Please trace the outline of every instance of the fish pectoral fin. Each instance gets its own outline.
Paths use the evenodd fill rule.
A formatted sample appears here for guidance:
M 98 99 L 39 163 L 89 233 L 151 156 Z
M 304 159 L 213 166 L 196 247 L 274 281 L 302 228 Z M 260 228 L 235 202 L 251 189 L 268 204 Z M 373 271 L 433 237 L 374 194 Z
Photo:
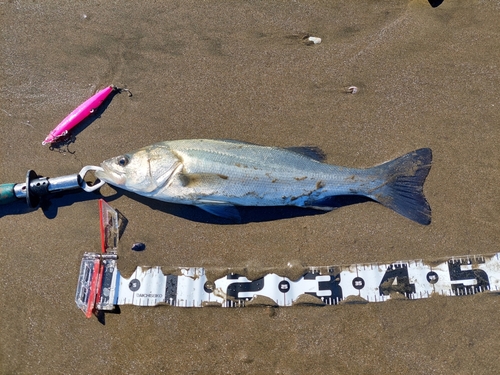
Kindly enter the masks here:
M 216 216 L 226 218 L 235 221 L 240 222 L 241 218 L 239 213 L 235 206 L 229 203 L 225 202 L 210 200 L 201 200 L 197 202 L 196 206 L 203 210 L 212 214 Z
M 151 165 L 149 165 L 150 171 L 150 176 L 152 183 L 152 185 L 156 187 L 148 193 L 152 194 L 151 195 L 155 194 L 166 186 L 172 181 L 172 177 L 178 174 L 182 169 L 184 165 L 180 162 L 175 162 L 170 169 L 166 171 L 158 177 L 154 177 L 151 173 Z

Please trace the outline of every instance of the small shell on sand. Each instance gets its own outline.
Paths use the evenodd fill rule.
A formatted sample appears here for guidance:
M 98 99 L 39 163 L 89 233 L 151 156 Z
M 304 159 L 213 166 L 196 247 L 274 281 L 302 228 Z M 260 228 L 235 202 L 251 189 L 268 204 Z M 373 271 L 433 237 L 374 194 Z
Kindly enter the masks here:
M 310 36 L 306 39 L 309 41 L 313 43 L 314 44 L 320 44 L 322 40 L 320 39 L 322 38 Z
M 351 86 L 347 88 L 347 93 L 356 94 L 358 92 L 358 88 L 355 86 Z

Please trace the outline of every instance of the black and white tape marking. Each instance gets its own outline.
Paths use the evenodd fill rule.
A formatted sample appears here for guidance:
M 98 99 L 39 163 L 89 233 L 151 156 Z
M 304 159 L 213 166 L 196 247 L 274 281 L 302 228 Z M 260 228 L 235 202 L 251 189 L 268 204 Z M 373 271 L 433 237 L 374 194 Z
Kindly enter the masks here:
M 207 279 L 205 269 L 196 267 L 179 268 L 178 275 L 164 275 L 160 267 L 144 268 L 138 267 L 129 278 L 123 278 L 116 266 L 117 256 L 108 256 L 100 260 L 103 268 L 102 276 L 96 288 L 96 310 L 110 310 L 116 305 L 130 304 L 140 306 L 153 306 L 164 303 L 181 307 L 201 307 L 206 305 L 227 307 L 244 306 L 258 297 L 265 297 L 265 304 L 280 306 L 290 306 L 300 302 L 301 296 L 311 296 L 306 301 L 319 304 L 334 305 L 350 297 L 358 297 L 370 302 L 381 302 L 396 296 L 412 299 L 427 298 L 434 294 L 451 296 L 475 294 L 486 291 L 500 291 L 500 253 L 487 256 L 472 256 L 454 257 L 430 264 L 420 261 L 410 261 L 385 264 L 359 264 L 347 266 L 311 267 L 297 281 L 271 272 L 260 279 L 251 280 L 244 276 L 236 274 L 229 274 L 214 281 Z M 85 276 L 81 271 L 76 299 L 80 307 L 88 304 L 89 294 L 86 288 L 92 278 L 91 271 Z M 82 261 L 82 270 L 94 269 L 92 265 L 101 255 L 86 252 Z
M 348 266 L 310 267 L 296 281 L 272 272 L 252 281 L 245 276 L 232 273 L 216 280 L 208 280 L 205 269 L 197 267 L 179 268 L 176 274 L 163 274 L 161 267 L 144 268 L 138 267 L 129 278 L 123 277 L 117 268 L 117 249 L 119 237 L 119 215 L 110 205 L 99 200 L 102 254 L 85 253 L 82 259 L 75 300 L 78 307 L 89 317 L 97 310 L 113 310 L 115 306 L 129 304 L 141 306 L 153 306 L 164 303 L 182 307 L 220 306 L 225 307 L 244 306 L 253 303 L 281 306 L 289 306 L 299 303 L 334 305 L 354 297 L 355 301 L 380 302 L 396 297 L 411 299 L 427 298 L 434 294 L 450 296 L 469 295 L 481 292 L 500 290 L 500 254 L 452 257 L 444 260 L 430 263 L 421 260 L 396 262 L 385 264 L 357 264 Z

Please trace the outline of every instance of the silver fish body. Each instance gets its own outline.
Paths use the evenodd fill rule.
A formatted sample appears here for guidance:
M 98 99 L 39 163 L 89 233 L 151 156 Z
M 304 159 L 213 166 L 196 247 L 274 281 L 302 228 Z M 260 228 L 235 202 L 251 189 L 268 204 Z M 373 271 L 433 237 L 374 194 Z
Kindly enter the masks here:
M 294 206 L 328 210 L 333 209 L 327 204 L 328 198 L 341 195 L 361 195 L 372 199 L 421 224 L 430 224 L 430 208 L 423 194 L 423 184 L 431 166 L 432 154 L 429 148 L 420 149 L 383 164 L 367 169 L 349 168 L 323 163 L 320 157 L 311 156 L 299 148 L 287 149 L 263 146 L 236 141 L 199 139 L 170 141 L 159 143 L 104 161 L 101 165 L 103 171 L 95 172 L 98 178 L 110 184 L 141 195 L 168 202 L 195 205 L 215 215 L 235 218 L 239 215 L 234 206 Z

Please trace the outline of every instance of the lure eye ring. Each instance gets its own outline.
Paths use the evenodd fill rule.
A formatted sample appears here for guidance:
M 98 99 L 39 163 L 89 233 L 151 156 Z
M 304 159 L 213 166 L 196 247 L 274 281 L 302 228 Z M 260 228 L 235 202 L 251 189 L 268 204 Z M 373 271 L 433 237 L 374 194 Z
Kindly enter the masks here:
M 128 156 L 124 155 L 117 158 L 117 164 L 121 166 L 121 167 L 125 167 L 129 162 L 130 161 Z

